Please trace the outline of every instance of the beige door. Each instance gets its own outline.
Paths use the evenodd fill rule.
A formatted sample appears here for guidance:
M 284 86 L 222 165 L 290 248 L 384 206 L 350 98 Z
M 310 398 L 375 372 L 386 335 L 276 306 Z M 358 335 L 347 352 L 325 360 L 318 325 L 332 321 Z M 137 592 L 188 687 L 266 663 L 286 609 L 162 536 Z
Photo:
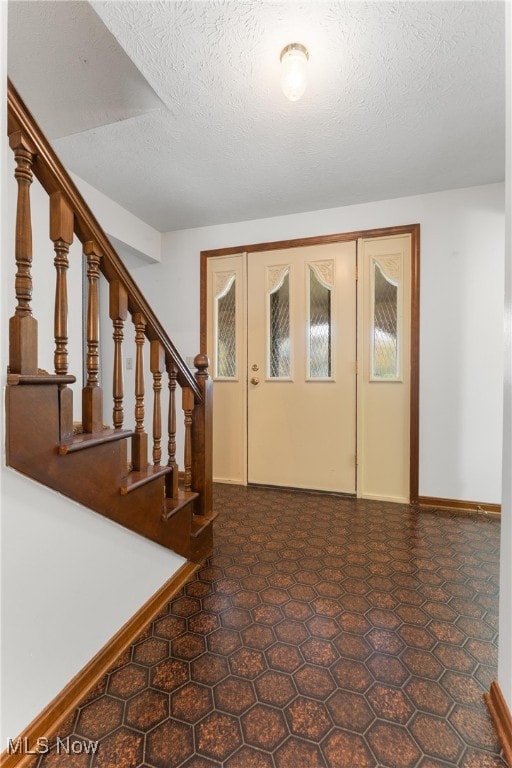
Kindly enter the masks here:
M 207 264 L 207 349 L 210 360 L 210 371 L 213 381 L 213 477 L 215 481 L 242 484 L 247 483 L 247 431 L 246 418 L 247 412 L 246 345 L 246 279 L 245 272 L 246 254 L 211 258 Z
M 248 338 L 247 353 L 248 375 L 248 481 L 254 483 L 352 493 L 356 491 L 356 241 L 252 253 L 248 261 Z
M 358 381 L 358 496 L 408 503 L 410 495 L 410 384 L 411 350 L 410 332 L 411 320 L 411 239 L 410 234 L 386 237 L 362 239 L 358 243 L 359 275 L 359 344 L 358 357 L 360 361 Z
M 410 493 L 411 235 L 359 239 L 357 243 L 358 280 L 356 309 L 356 241 L 209 258 L 207 272 L 207 338 L 214 388 L 214 479 L 221 482 L 254 483 L 352 493 L 365 497 L 407 503 Z

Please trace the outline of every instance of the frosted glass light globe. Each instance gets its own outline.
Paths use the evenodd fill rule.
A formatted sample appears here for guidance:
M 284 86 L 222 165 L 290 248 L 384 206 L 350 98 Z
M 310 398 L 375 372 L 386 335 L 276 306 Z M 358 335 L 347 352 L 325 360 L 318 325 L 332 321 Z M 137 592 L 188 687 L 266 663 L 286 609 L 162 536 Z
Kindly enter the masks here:
M 304 94 L 307 84 L 307 64 L 309 56 L 306 48 L 302 44 L 294 43 L 287 46 L 282 50 L 280 59 L 282 68 L 281 85 L 284 95 L 291 101 L 297 101 Z

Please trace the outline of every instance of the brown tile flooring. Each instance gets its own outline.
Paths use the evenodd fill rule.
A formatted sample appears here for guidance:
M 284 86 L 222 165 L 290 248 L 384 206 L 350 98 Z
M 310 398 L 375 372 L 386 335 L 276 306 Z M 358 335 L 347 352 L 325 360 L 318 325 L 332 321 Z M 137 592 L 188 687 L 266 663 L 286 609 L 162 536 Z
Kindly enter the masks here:
M 392 768 L 455 766 L 478 768 L 506 766 L 481 696 L 495 677 L 497 654 L 499 523 L 486 518 L 423 512 L 404 506 L 285 491 L 217 485 L 214 505 L 219 512 L 214 553 L 188 584 L 116 664 L 59 733 L 101 741 L 96 756 L 41 757 L 37 766 L 75 768 L 355 768 L 385 766 Z

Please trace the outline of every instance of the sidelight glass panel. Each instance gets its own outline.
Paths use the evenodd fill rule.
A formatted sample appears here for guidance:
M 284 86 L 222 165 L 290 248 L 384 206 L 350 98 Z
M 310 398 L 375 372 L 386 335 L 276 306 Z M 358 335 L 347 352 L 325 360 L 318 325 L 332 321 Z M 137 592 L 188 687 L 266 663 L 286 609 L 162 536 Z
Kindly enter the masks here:
M 325 286 L 318 278 L 313 268 L 309 265 L 309 378 L 326 378 L 331 376 L 331 289 Z
M 289 270 L 286 270 L 284 277 L 277 288 L 269 295 L 269 310 L 270 314 L 269 323 L 270 336 L 269 343 L 269 370 L 270 378 L 289 378 L 291 374 L 290 341 L 290 299 Z
M 228 284 L 228 288 L 222 295 L 217 298 L 217 305 L 216 376 L 222 378 L 236 378 L 236 278 L 234 275 Z
M 400 373 L 399 366 L 398 297 L 398 284 L 386 276 L 378 263 L 374 261 L 373 302 L 372 378 L 389 380 L 398 378 Z

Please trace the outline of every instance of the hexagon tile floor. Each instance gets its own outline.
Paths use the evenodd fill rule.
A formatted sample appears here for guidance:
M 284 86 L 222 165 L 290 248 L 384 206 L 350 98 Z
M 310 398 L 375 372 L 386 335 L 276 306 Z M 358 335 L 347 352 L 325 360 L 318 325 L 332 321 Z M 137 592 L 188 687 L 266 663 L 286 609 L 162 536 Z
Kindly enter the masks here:
M 167 608 L 119 660 L 61 730 L 59 736 L 100 741 L 95 756 L 51 754 L 35 759 L 38 768 L 60 765 L 66 768 L 433 768 L 444 766 L 495 768 L 506 765 L 481 696 L 495 677 L 498 597 L 499 522 L 483 517 L 427 512 L 389 503 L 363 502 L 320 494 L 219 485 L 215 486 L 215 507 L 218 511 L 215 552 Z

